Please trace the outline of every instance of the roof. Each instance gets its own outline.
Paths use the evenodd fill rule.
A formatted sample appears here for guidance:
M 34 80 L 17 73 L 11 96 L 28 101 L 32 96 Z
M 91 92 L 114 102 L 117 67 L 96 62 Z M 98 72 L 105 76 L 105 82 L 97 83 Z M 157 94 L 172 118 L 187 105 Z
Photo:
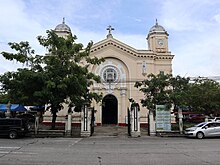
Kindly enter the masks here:
M 151 28 L 149 32 L 166 32 L 166 31 L 164 27 L 160 25 L 156 22 L 156 24 L 152 27 Z
M 116 39 L 112 37 L 107 37 L 109 38 L 100 41 L 94 44 L 91 49 L 91 53 L 93 53 L 101 50 L 106 48 L 107 47 L 114 47 L 116 49 L 123 51 L 131 56 L 138 58 L 142 58 L 159 59 L 173 59 L 174 56 L 170 54 L 170 52 L 164 55 L 156 55 L 150 50 L 138 50 Z
M 55 28 L 54 31 L 59 32 L 64 32 L 71 33 L 71 30 L 69 26 L 65 24 L 65 21 L 63 17 L 63 21 L 62 24 L 58 24 Z
M 148 37 L 146 38 L 149 38 L 149 35 L 154 34 L 166 34 L 168 36 L 169 35 L 163 26 L 159 25 L 156 19 L 156 24 L 153 26 L 151 28 L 148 34 Z

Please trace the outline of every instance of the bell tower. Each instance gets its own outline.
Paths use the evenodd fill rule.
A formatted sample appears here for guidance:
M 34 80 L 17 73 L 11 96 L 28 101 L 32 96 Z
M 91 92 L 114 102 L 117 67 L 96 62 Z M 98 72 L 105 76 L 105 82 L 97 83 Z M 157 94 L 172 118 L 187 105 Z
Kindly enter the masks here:
M 148 49 L 154 52 L 161 53 L 169 52 L 168 51 L 168 37 L 169 35 L 166 30 L 162 26 L 158 24 L 157 20 L 156 19 L 156 23 L 150 30 L 147 37 L 148 43 Z

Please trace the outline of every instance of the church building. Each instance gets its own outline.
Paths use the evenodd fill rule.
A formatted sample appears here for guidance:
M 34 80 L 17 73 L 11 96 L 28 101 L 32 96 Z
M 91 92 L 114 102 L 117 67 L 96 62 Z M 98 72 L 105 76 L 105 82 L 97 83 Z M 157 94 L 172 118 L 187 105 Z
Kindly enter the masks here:
M 91 49 L 90 55 L 95 56 L 99 58 L 104 57 L 105 61 L 99 65 L 91 67 L 91 71 L 101 77 L 101 83 L 95 83 L 91 89 L 96 92 L 103 94 L 103 99 L 101 103 L 92 103 L 92 107 L 96 110 L 95 117 L 95 121 L 97 125 L 110 124 L 115 124 L 121 126 L 126 125 L 127 119 L 127 110 L 130 106 L 129 98 L 140 104 L 140 124 L 146 124 L 147 122 L 148 110 L 141 106 L 140 100 L 144 97 L 143 93 L 134 87 L 135 81 L 142 81 L 147 78 L 147 74 L 172 74 L 172 60 L 174 56 L 169 50 L 168 43 L 168 33 L 163 26 L 159 25 L 156 20 L 156 24 L 152 26 L 146 36 L 146 49 L 142 50 L 137 49 L 122 42 L 116 39 L 118 37 L 113 35 L 113 29 L 110 25 L 107 29 L 107 36 L 103 36 L 104 39 L 94 44 Z M 70 34 L 71 30 L 68 25 L 67 26 L 63 20 L 63 23 L 56 26 L 54 31 L 60 36 L 64 37 Z M 65 116 L 68 112 L 64 110 L 58 113 L 58 116 L 61 115 Z

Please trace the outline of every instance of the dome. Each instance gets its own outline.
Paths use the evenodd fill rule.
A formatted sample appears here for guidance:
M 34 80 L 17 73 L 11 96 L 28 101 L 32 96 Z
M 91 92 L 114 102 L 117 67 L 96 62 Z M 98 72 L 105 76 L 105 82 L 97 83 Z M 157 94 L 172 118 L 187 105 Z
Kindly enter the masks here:
M 71 30 L 69 26 L 65 24 L 64 17 L 63 20 L 62 24 L 60 24 L 56 26 L 54 31 L 59 32 L 64 32 L 71 33 Z
M 159 25 L 157 24 L 153 26 L 150 30 L 150 32 L 165 32 L 164 26 L 163 28 L 161 25 Z
M 163 33 L 168 34 L 164 27 L 158 24 L 157 20 L 156 19 L 156 24 L 152 27 L 151 28 L 149 32 L 149 34 L 154 33 Z

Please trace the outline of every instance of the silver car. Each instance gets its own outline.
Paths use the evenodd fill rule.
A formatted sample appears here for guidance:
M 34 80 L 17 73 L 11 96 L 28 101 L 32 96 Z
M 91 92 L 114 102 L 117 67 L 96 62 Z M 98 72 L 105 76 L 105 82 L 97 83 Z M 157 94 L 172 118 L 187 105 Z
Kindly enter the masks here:
M 198 124 L 192 127 L 185 129 L 185 132 L 184 132 L 186 136 L 191 137 L 198 137 L 196 138 L 201 139 L 205 137 L 217 137 L 219 136 L 220 138 L 220 122 L 205 122 Z

